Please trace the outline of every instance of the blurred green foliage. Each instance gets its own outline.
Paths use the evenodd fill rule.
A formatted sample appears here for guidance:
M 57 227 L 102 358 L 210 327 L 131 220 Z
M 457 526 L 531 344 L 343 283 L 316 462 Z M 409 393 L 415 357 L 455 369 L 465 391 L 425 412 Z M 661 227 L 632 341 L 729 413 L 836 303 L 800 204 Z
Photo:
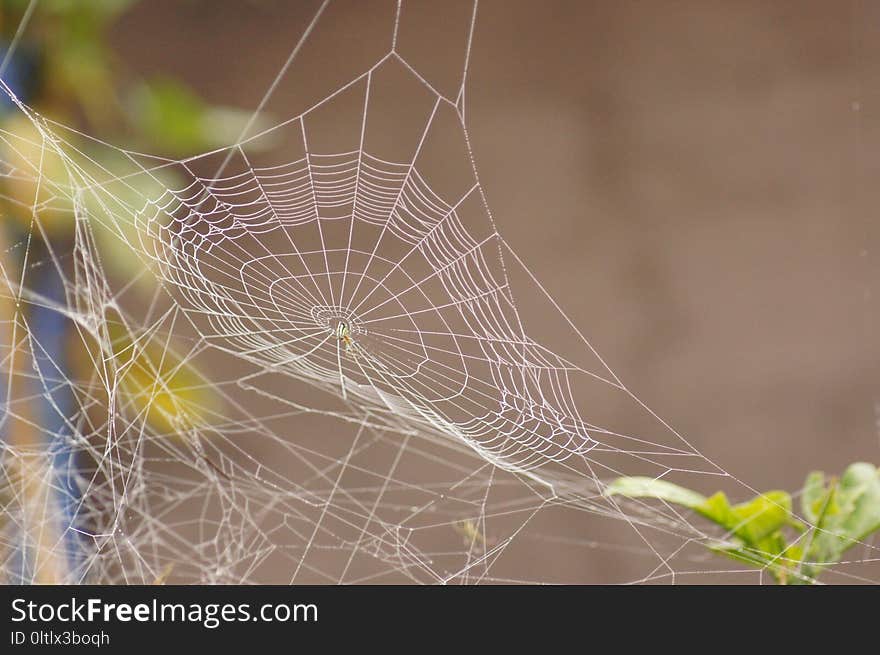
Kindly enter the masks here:
M 193 428 L 204 425 L 216 408 L 218 401 L 210 383 L 193 368 L 185 363 L 185 358 L 173 350 L 173 346 L 161 332 L 132 330 L 114 310 L 109 310 L 100 339 L 87 338 L 83 344 L 79 335 L 71 335 L 71 339 L 76 342 L 72 352 L 78 360 L 75 364 L 81 369 L 101 367 L 110 379 L 109 386 L 115 389 L 139 411 L 144 413 L 147 420 L 160 433 L 171 436 L 184 434 Z
M 811 525 L 805 525 L 794 516 L 791 495 L 783 490 L 768 491 L 744 503 L 731 506 L 723 491 L 707 498 L 696 492 L 663 480 L 643 477 L 621 477 L 610 483 L 605 495 L 655 499 L 688 508 L 722 528 L 727 534 L 725 539 L 709 543 L 708 547 L 716 553 L 770 572 L 780 584 L 801 584 L 814 582 L 825 567 L 840 561 L 845 551 L 866 539 L 880 529 L 880 469 L 870 463 L 858 462 L 849 466 L 839 480 L 817 471 L 808 475 L 800 494 L 802 515 Z
M 26 27 L 21 47 L 37 53 L 41 63 L 42 88 L 35 104 L 42 113 L 62 122 L 82 119 L 83 127 L 109 141 L 154 154 L 173 156 L 190 155 L 235 142 L 250 117 L 249 112 L 230 107 L 221 107 L 207 104 L 191 89 L 179 80 L 163 76 L 144 79 L 128 69 L 107 44 L 107 34 L 117 19 L 137 4 L 137 0 L 40 0 Z M 29 5 L 28 0 L 4 0 L 1 4 L 3 34 L 7 43 L 11 41 Z
M 191 87 L 171 77 L 144 78 L 128 67 L 108 45 L 108 34 L 117 20 L 139 3 L 135 0 L 41 0 L 32 6 L 29 0 L 0 0 L 0 33 L 5 44 L 16 44 L 6 63 L 10 81 L 15 67 L 27 57 L 26 79 L 19 81 L 30 93 L 23 100 L 40 115 L 123 148 L 172 157 L 190 155 L 235 142 L 251 114 L 243 110 L 206 104 Z M 156 185 L 169 187 L 181 184 L 168 169 L 145 175 L 132 174 L 132 162 L 121 152 L 65 130 L 63 153 L 49 143 L 49 134 L 10 102 L 0 116 L 0 161 L 16 173 L 0 181 L 0 209 L 4 229 L 19 233 L 33 230 L 34 217 L 60 256 L 72 249 L 76 211 L 110 218 L 90 222 L 95 243 L 110 273 L 125 280 L 140 280 L 133 288 L 149 293 L 154 289 L 144 258 L 132 256 L 131 246 L 141 239 L 131 218 L 133 212 L 156 193 Z M 166 433 L 180 432 L 202 421 L 207 409 L 217 406 L 217 396 L 194 368 L 173 354 L 176 344 L 131 330 L 119 318 L 107 321 L 99 342 L 109 344 L 103 347 L 76 333 L 69 338 L 70 363 L 86 375 L 100 362 L 112 360 L 119 388 L 157 430 Z M 84 179 L 101 184 L 103 195 L 70 193 Z

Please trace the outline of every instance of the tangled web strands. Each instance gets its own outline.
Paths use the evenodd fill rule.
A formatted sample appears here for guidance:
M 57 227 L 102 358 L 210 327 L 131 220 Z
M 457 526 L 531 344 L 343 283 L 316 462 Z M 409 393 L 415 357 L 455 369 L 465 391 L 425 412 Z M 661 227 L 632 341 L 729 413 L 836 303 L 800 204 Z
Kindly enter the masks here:
M 682 570 L 709 536 L 672 507 L 604 497 L 606 481 L 622 474 L 676 477 L 685 483 L 734 481 L 644 407 L 613 374 L 499 235 L 477 176 L 465 121 L 465 82 L 476 11 L 461 11 L 454 75 L 428 74 L 418 62 L 418 32 L 406 34 L 409 5 L 390 4 L 374 59 L 297 110 L 269 108 L 284 119 L 226 149 L 177 161 L 123 151 L 93 140 L 86 156 L 82 136 L 21 106 L 36 128 L 31 144 L 4 133 L 9 150 L 34 154 L 6 167 L 7 177 L 37 179 L 44 187 L 29 235 L 39 237 L 45 207 L 69 211 L 75 222 L 75 245 L 68 256 L 49 249 L 42 261 L 26 263 L 23 284 L 3 272 L 10 295 L 23 306 L 47 306 L 64 316 L 89 359 L 88 375 L 66 373 L 62 366 L 11 366 L 6 420 L 27 424 L 28 394 L 14 394 L 22 385 L 52 399 L 65 388 L 73 405 L 46 444 L 4 441 L 3 462 L 11 520 L 3 526 L 3 568 L 7 579 L 40 579 L 39 567 L 52 559 L 59 578 L 72 582 L 151 582 L 167 571 L 179 582 L 526 581 L 520 567 L 526 559 L 552 561 L 560 551 L 584 561 L 603 549 L 628 548 L 637 562 L 618 581 L 673 577 Z M 101 240 L 122 241 L 158 281 L 145 304 L 139 280 L 115 282 Z M 162 374 L 146 392 L 131 383 L 144 352 L 159 373 L 191 366 L 197 371 L 176 394 L 200 399 L 197 408 L 177 401 Z M 16 311 L 6 327 L 5 356 L 43 352 L 25 312 Z M 263 103 L 320 53 L 314 32 L 274 81 Z M 36 497 L 22 481 L 26 464 L 60 496 L 44 513 L 27 510 Z M 64 294 L 54 301 L 34 291 L 28 283 L 40 266 L 54 266 L 64 281 Z M 530 337 L 526 325 L 552 323 L 566 331 L 564 356 Z M 34 534 L 34 524 L 55 528 L 56 541 L 31 540 L 39 565 L 22 567 L 21 533 Z M 591 581 L 589 577 L 540 571 L 528 580 Z M 538 323 L 519 308 L 524 297 L 530 307 L 548 301 Z M 48 154 L 63 162 L 63 176 L 44 175 Z M 333 4 L 316 24 L 333 21 Z M 202 402 L 201 388 L 220 400 Z

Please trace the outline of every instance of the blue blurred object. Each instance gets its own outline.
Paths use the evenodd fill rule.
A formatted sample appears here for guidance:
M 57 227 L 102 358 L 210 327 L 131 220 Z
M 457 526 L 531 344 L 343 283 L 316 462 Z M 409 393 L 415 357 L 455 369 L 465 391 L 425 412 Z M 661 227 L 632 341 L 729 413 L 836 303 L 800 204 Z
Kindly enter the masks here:
M 36 51 L 25 45 L 19 45 L 11 55 L 1 76 L 4 82 L 23 103 L 31 103 L 39 91 L 42 83 L 41 64 L 41 58 Z M 4 113 L 17 108 L 5 91 L 0 91 L 0 112 Z M 9 45 L 6 41 L 0 41 L 0 62 L 6 59 Z
M 44 301 L 31 305 L 28 318 L 33 377 L 17 381 L 30 389 L 26 393 L 34 401 L 35 421 L 42 434 L 43 446 L 51 461 L 52 471 L 50 485 L 53 490 L 53 503 L 57 509 L 48 513 L 56 523 L 51 530 L 62 537 L 67 581 L 80 579 L 83 574 L 85 546 L 80 526 L 80 514 L 82 474 L 73 442 L 76 432 L 75 424 L 77 409 L 76 399 L 70 379 L 67 345 L 70 322 L 63 309 L 66 305 L 64 272 L 53 262 L 29 269 L 34 289 L 40 293 Z M 34 581 L 34 562 L 27 542 L 23 541 L 11 556 L 14 563 L 9 570 L 19 573 L 10 583 L 24 585 Z M 5 386 L 0 386 L 0 443 L 8 437 L 8 400 Z M 41 242 L 35 239 L 32 246 L 43 257 L 49 257 Z
M 34 364 L 38 379 L 33 382 L 37 387 L 35 396 L 40 399 L 38 406 L 38 421 L 44 436 L 46 450 L 52 458 L 54 499 L 60 510 L 56 526 L 65 543 L 67 569 L 72 579 L 77 579 L 84 564 L 82 536 L 77 527 L 81 499 L 77 461 L 70 441 L 75 431 L 71 422 L 75 414 L 75 399 L 69 382 L 66 347 L 67 319 L 51 302 L 63 307 L 66 303 L 63 273 L 52 264 L 36 269 L 34 289 L 42 294 L 49 302 L 32 306 L 30 318 Z M 25 44 L 19 44 L 8 59 L 9 43 L 0 41 L 0 62 L 6 61 L 0 77 L 20 101 L 29 104 L 37 99 L 42 83 L 41 58 L 38 52 Z M 16 557 L 20 558 L 21 582 L 29 582 L 33 573 L 27 552 L 17 552 Z M 0 93 L 0 115 L 20 111 L 4 88 Z
M 66 545 L 68 571 L 76 575 L 83 562 L 82 534 L 77 527 L 81 499 L 80 486 L 80 473 L 72 440 L 76 432 L 73 422 L 76 415 L 76 401 L 68 374 L 67 339 L 69 320 L 58 308 L 66 305 L 64 278 L 54 264 L 38 268 L 36 286 L 48 302 L 33 305 L 30 320 L 34 363 L 39 379 L 35 381 L 39 388 L 37 392 L 41 398 L 39 409 L 39 422 L 45 438 L 45 446 L 53 461 L 53 485 L 60 511 L 57 528 Z

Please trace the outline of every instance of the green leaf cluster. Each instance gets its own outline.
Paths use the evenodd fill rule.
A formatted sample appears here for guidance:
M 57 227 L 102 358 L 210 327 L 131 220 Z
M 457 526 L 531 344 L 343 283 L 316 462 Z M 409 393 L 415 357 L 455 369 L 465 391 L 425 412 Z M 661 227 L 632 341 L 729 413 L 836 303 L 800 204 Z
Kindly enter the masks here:
M 840 561 L 845 551 L 880 529 L 880 470 L 871 463 L 857 462 L 849 466 L 839 480 L 827 477 L 821 472 L 813 472 L 808 475 L 801 491 L 801 512 L 807 524 L 794 517 L 791 495 L 786 491 L 774 490 L 760 494 L 748 501 L 733 505 L 721 490 L 709 497 L 667 481 L 646 477 L 624 477 L 616 479 L 606 489 L 606 495 L 660 500 L 689 509 L 722 528 L 726 533 L 723 539 L 710 541 L 706 544 L 713 552 L 770 572 L 780 584 L 812 583 L 825 567 Z

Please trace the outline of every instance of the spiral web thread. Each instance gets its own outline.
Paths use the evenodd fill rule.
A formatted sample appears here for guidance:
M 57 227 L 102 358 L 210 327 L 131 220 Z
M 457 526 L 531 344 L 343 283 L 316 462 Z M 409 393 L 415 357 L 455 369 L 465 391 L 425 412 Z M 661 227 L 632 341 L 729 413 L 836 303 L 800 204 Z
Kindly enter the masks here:
M 463 67 L 455 93 L 443 95 L 397 47 L 403 4 L 396 4 L 388 24 L 388 51 L 353 79 L 302 112 L 222 150 L 176 162 L 92 142 L 115 156 L 112 168 L 74 145 L 83 136 L 17 103 L 36 131 L 34 140 L 3 132 L 8 151 L 30 154 L 4 167 L 7 180 L 37 180 L 40 187 L 27 236 L 7 250 L 23 253 L 24 276 L 3 271 L 8 312 L 3 320 L 7 434 L 47 429 L 28 409 L 33 398 L 70 400 L 43 439 L 3 439 L 4 508 L 2 567 L 6 580 L 142 583 L 168 576 L 177 582 L 477 582 L 592 581 L 588 573 L 550 571 L 557 555 L 587 561 L 605 551 L 630 552 L 636 564 L 616 581 L 676 580 L 689 573 L 709 574 L 715 564 L 699 545 L 723 537 L 672 505 L 607 498 L 602 490 L 617 475 L 646 475 L 741 493 L 753 491 L 701 455 L 624 386 L 499 234 L 477 175 L 465 121 L 465 87 L 477 6 L 469 14 Z M 165 358 L 201 371 L 188 390 L 210 389 L 221 401 L 194 408 L 169 401 L 160 374 L 147 399 L 131 391 L 132 361 L 148 350 L 158 372 Z M 71 377 L 34 334 L 34 307 L 63 315 L 92 363 L 86 377 Z M 522 293 L 544 296 L 552 310 L 543 318 L 568 326 L 575 356 L 562 356 L 530 338 L 515 299 Z M 108 234 L 130 245 L 146 276 L 159 280 L 148 304 L 134 294 L 139 280 L 116 283 L 107 272 L 97 242 Z M 390 80 L 414 96 L 415 116 L 407 138 L 371 127 Z M 33 243 L 45 237 L 40 218 L 53 207 L 75 221 L 75 248 L 30 260 Z M 354 136 L 348 149 L 323 149 L 320 130 L 348 102 Z M 590 418 L 608 404 L 625 402 L 639 418 L 637 433 Z M 42 267 L 54 267 L 64 279 L 63 295 L 47 299 L 30 284 Z M 326 10 L 324 3 L 257 108 L 261 111 Z M 268 138 L 284 141 L 282 158 L 255 163 L 251 145 Z M 862 579 L 846 567 L 876 560 L 875 548 L 866 544 L 860 556 L 834 568 L 834 574 Z M 440 192 L 432 179 L 450 168 L 460 174 Z M 64 176 L 43 175 L 50 156 L 63 162 Z M 403 147 L 410 153 L 400 160 L 384 153 Z M 577 526 L 569 535 L 542 526 Z M 544 564 L 522 574 L 526 558 Z M 732 562 L 724 572 L 747 572 Z

